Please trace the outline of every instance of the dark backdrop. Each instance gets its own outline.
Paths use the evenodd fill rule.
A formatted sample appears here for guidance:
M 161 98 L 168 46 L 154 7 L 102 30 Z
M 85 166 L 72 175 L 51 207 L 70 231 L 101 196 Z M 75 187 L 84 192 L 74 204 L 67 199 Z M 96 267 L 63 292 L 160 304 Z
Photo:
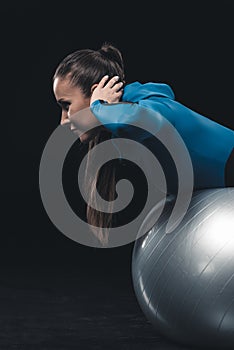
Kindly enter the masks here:
M 0 258 L 1 266 L 50 266 L 74 266 L 78 272 L 90 268 L 101 276 L 103 272 L 113 270 L 129 278 L 131 257 L 133 244 L 111 249 L 99 249 L 87 247 L 74 242 L 57 230 L 46 214 L 40 196 L 38 181 L 38 172 L 41 154 L 50 135 L 59 123 L 60 111 L 53 96 L 51 79 L 57 64 L 69 53 L 80 48 L 89 48 L 98 49 L 105 40 L 111 42 L 122 51 L 125 62 L 127 80 L 144 82 L 151 81 L 168 83 L 174 90 L 177 100 L 200 113 L 229 127 L 234 129 L 233 108 L 233 33 L 234 29 L 233 14 L 234 6 L 232 1 L 155 1 L 151 3 L 85 2 L 71 1 L 57 2 L 27 1 L 13 2 L 2 4 L 1 19 L 1 116 L 2 120 L 1 137 L 1 173 L 2 177 L 0 190 L 1 198 L 2 226 L 0 240 Z
M 233 37 L 234 27 L 233 16 L 234 8 L 233 1 L 165 1 L 139 2 L 39 1 L 2 1 L 0 22 L 1 68 L 0 72 L 1 86 L 1 144 L 1 180 L 0 185 L 1 207 L 0 260 L 0 349 L 46 349 L 147 349 L 178 349 L 163 340 L 146 321 L 135 298 L 131 278 L 131 256 L 134 243 L 111 249 L 101 249 L 84 246 L 69 239 L 55 227 L 48 217 L 41 201 L 39 187 L 39 166 L 42 153 L 48 139 L 59 123 L 60 111 L 53 96 L 51 79 L 58 63 L 69 53 L 82 48 L 98 49 L 105 40 L 111 42 L 122 51 L 125 62 L 127 81 L 154 82 L 164 82 L 170 85 L 174 91 L 177 100 L 196 111 L 234 130 L 233 107 Z M 74 184 L 74 158 L 70 155 L 66 164 L 66 187 L 73 202 L 79 207 L 78 194 Z M 137 192 L 141 186 L 136 186 L 137 202 L 142 202 L 141 193 Z

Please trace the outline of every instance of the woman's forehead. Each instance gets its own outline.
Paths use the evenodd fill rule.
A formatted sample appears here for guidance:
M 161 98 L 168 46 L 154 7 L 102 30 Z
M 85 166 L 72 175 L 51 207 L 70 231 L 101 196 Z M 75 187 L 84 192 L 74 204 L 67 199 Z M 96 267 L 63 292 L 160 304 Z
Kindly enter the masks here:
M 62 79 L 58 77 L 56 77 L 53 84 L 53 88 L 55 95 L 59 98 L 63 97 L 62 96 L 62 95 L 66 97 L 66 96 L 68 97 L 72 95 L 78 88 L 71 85 L 70 80 L 67 78 Z

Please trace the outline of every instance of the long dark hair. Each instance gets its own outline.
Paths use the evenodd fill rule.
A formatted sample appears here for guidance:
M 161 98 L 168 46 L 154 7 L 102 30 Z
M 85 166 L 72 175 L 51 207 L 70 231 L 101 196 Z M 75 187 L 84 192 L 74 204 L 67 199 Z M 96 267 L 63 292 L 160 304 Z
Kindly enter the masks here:
M 80 49 L 66 56 L 58 66 L 55 72 L 53 79 L 57 77 L 64 78 L 68 77 L 72 85 L 79 87 L 86 98 L 91 97 L 91 87 L 102 79 L 104 75 L 109 75 L 110 78 L 117 75 L 119 76 L 119 81 L 125 82 L 124 64 L 121 52 L 113 44 L 105 42 L 99 50 L 85 49 Z M 107 164 L 103 165 L 96 175 L 91 170 L 92 160 L 90 154 L 91 149 L 101 142 L 111 138 L 111 132 L 104 128 L 97 128 L 95 135 L 89 142 L 85 178 L 85 190 L 89 199 L 89 203 L 96 203 L 96 197 L 97 191 L 105 200 L 109 202 L 109 213 L 103 212 L 100 207 L 100 211 L 94 209 L 91 205 L 87 205 L 86 214 L 88 224 L 92 225 L 92 231 L 104 247 L 108 245 L 109 230 L 113 224 L 113 216 L 111 212 L 113 206 L 112 202 L 115 198 L 116 172 L 116 166 Z

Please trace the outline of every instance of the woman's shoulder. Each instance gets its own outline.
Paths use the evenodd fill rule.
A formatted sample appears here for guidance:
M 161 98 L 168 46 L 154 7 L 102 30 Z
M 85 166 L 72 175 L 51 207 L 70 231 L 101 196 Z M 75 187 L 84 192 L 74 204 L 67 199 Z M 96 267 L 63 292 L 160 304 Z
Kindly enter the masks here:
M 169 84 L 165 83 L 150 82 L 142 83 L 141 83 L 137 81 L 130 83 L 125 86 L 124 91 L 122 98 L 123 101 L 139 102 L 140 100 L 145 99 L 156 97 L 161 97 L 173 99 L 175 98 L 174 92 Z

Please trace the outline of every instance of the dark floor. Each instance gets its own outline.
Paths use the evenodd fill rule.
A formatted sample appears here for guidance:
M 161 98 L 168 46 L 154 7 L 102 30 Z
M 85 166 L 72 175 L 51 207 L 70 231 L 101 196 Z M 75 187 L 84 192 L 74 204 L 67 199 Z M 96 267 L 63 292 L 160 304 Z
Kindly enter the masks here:
M 136 299 L 131 278 L 131 260 L 133 244 L 127 245 L 113 249 L 95 249 L 78 244 L 67 238 L 50 223 L 41 203 L 40 198 L 33 193 L 19 193 L 1 192 L 1 199 L 4 206 L 4 214 L 1 218 L 2 228 L 0 232 L 0 350 L 104 350 L 189 350 L 181 345 L 173 344 L 168 340 L 159 335 L 143 314 Z
M 138 350 L 165 349 L 169 350 L 185 349 L 184 347 L 173 344 L 159 336 L 142 313 L 138 305 L 129 279 L 123 278 L 116 273 L 116 279 L 101 278 L 102 273 L 94 273 L 89 270 L 82 274 L 69 267 L 35 267 L 31 266 L 25 267 L 9 267 L 5 269 L 2 265 L 0 273 L 0 350 L 12 349 L 33 350 L 105 349 L 131 349 Z

